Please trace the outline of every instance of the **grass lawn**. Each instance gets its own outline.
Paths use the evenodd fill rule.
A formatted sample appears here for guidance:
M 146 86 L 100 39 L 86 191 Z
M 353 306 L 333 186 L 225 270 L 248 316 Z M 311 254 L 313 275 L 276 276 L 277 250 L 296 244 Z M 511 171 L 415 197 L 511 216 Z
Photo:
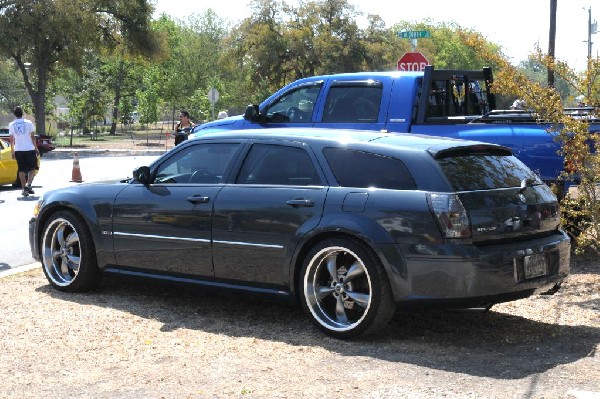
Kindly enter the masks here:
M 75 131 L 72 133 L 68 131 L 53 135 L 53 141 L 57 148 L 96 148 L 100 147 L 113 148 L 126 148 L 163 147 L 168 146 L 169 148 L 173 146 L 173 130 L 170 124 L 154 124 L 149 126 L 137 124 L 128 126 L 118 125 L 115 135 L 110 135 L 108 131 L 108 127 L 103 127 L 100 132 L 93 134 L 89 133 L 85 134 Z

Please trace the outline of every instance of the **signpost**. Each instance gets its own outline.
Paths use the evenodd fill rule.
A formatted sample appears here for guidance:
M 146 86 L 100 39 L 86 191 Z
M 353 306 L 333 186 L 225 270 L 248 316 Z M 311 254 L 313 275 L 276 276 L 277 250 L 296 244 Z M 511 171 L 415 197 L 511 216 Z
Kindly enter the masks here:
M 208 95 L 207 95 L 212 107 L 212 117 L 213 121 L 215 119 L 214 114 L 215 113 L 214 108 L 216 103 L 219 99 L 220 95 L 219 91 L 215 88 L 211 88 L 208 93 Z
M 429 66 L 429 61 L 425 58 L 423 54 L 419 52 L 407 52 L 397 61 L 397 70 L 402 71 L 423 71 L 428 64 Z

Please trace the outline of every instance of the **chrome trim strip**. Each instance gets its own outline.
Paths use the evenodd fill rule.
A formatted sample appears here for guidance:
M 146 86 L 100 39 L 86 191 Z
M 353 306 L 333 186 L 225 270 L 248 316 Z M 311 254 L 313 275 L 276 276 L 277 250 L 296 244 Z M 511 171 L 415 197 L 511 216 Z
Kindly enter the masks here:
M 113 236 L 133 237 L 144 238 L 163 239 L 167 240 L 186 241 L 209 243 L 212 241 L 209 239 L 199 239 L 187 237 L 175 237 L 155 235 L 138 234 L 130 233 L 118 232 L 114 232 Z
M 224 241 L 214 240 L 213 243 L 224 244 L 234 245 L 247 246 L 253 246 L 267 248 L 271 248 L 282 249 L 285 248 L 281 245 L 276 245 L 260 244 L 252 243 L 238 242 Z
M 141 238 L 160 239 L 182 241 L 184 241 L 210 243 L 212 241 L 209 239 L 199 239 L 187 237 L 175 237 L 155 235 L 138 234 L 132 233 L 118 232 L 114 232 L 113 236 L 134 237 Z M 268 248 L 282 249 L 285 247 L 281 245 L 258 244 L 254 243 L 239 242 L 223 241 L 216 240 L 212 242 L 214 243 L 231 245 L 248 246 L 253 246 L 257 247 Z

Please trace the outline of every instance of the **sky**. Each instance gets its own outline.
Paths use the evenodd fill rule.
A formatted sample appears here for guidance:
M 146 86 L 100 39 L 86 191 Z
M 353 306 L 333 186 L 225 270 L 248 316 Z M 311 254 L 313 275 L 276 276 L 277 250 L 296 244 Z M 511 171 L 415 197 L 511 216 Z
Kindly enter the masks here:
M 470 28 L 482 34 L 490 41 L 500 45 L 504 54 L 515 64 L 526 59 L 538 44 L 545 53 L 548 49 L 550 10 L 550 0 L 506 0 L 500 1 L 478 0 L 424 0 L 418 1 L 394 0 L 347 0 L 366 18 L 366 14 L 378 14 L 385 22 L 388 28 L 401 21 L 418 22 L 429 19 L 435 23 L 442 22 L 454 22 L 465 28 Z M 577 71 L 585 70 L 588 51 L 588 20 L 590 8 L 592 23 L 600 18 L 600 4 L 593 0 L 558 0 L 556 33 L 555 56 Z M 210 8 L 220 17 L 232 23 L 238 22 L 249 15 L 251 0 L 154 0 L 156 5 L 156 15 L 164 13 L 178 19 L 185 19 L 188 14 L 201 14 Z M 600 32 L 592 36 L 592 57 L 596 57 L 600 52 Z M 296 0 L 286 0 L 290 4 L 295 4 Z M 357 17 L 357 22 L 361 25 L 361 19 Z M 591 7 L 594 1 L 597 7 Z

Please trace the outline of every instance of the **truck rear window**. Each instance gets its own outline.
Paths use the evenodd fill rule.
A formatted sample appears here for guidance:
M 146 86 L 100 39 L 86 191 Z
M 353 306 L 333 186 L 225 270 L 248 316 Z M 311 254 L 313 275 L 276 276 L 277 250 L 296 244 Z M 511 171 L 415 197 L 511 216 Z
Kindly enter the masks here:
M 462 191 L 483 190 L 501 188 L 520 187 L 522 179 L 534 179 L 537 183 L 541 183 L 537 175 L 514 156 L 490 155 L 469 155 L 446 157 L 437 160 L 451 184 L 456 191 Z

